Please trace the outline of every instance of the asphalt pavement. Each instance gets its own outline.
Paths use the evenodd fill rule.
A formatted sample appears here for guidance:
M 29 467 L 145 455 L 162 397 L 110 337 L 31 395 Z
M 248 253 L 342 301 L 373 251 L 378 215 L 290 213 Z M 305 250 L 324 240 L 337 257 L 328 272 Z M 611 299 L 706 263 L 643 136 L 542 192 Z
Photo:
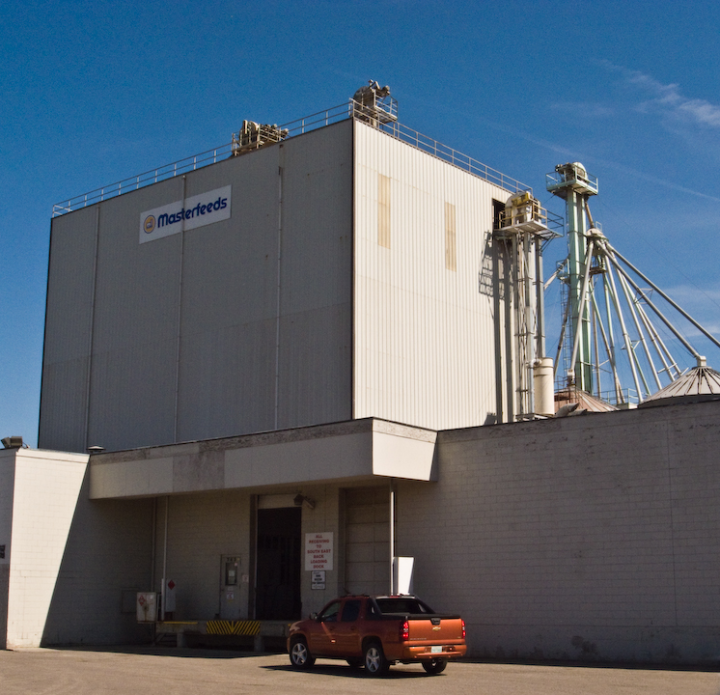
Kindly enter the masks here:
M 0 651 L 0 694 L 5 695 L 211 695 L 276 694 L 311 695 L 355 693 L 422 695 L 426 693 L 454 695 L 720 695 L 720 672 L 626 668 L 473 663 L 469 661 L 451 663 L 443 674 L 429 677 L 419 665 L 400 665 L 392 667 L 388 676 L 380 679 L 367 677 L 363 669 L 353 669 L 340 661 L 320 660 L 311 671 L 300 672 L 291 668 L 285 654 L 262 655 L 215 650 L 159 648 L 99 649 L 75 649 L 37 649 L 17 651 Z

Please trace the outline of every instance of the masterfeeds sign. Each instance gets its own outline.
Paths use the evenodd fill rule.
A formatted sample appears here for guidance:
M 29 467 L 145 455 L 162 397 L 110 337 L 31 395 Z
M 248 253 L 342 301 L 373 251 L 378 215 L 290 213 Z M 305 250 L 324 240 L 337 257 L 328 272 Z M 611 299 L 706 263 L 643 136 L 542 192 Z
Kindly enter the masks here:
M 231 186 L 228 186 L 190 197 L 183 201 L 178 201 L 141 213 L 140 220 L 139 241 L 142 243 L 211 224 L 231 218 Z

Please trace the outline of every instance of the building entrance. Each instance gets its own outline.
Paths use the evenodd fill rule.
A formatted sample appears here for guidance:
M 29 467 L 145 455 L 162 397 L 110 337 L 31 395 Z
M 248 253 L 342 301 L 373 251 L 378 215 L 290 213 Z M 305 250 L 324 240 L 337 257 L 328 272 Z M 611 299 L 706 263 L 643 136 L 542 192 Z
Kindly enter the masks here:
M 256 619 L 276 620 L 300 619 L 301 612 L 301 507 L 264 509 L 258 510 L 257 531 L 257 575 L 256 598 Z

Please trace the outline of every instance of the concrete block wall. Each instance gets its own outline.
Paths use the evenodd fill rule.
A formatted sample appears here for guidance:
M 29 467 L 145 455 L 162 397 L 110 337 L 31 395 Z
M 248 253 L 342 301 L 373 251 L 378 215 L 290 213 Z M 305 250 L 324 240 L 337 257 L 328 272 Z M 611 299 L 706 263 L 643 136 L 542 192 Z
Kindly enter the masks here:
M 15 450 L 0 450 L 0 546 L 4 546 L 4 557 L 0 557 L 0 649 L 6 648 L 7 630 L 8 600 L 10 569 L 10 557 L 12 533 L 12 519 L 14 492 L 15 466 Z
M 138 591 L 149 591 L 151 586 L 152 530 L 153 499 L 113 500 L 89 500 L 89 476 L 85 477 L 77 503 L 42 639 L 43 646 L 62 644 L 124 644 L 149 642 L 152 638 L 152 628 L 146 625 L 137 625 L 133 599 Z
M 416 557 L 415 590 L 438 610 L 461 610 L 467 622 L 470 653 L 476 657 L 603 660 L 667 663 L 716 662 L 720 657 L 720 481 L 718 466 L 720 447 L 720 403 L 712 402 L 444 432 L 438 435 L 439 479 L 438 484 L 401 483 L 398 494 L 397 553 Z
M 6 648 L 33 647 L 40 645 L 57 580 L 80 490 L 87 466 L 87 456 L 25 449 L 18 449 L 4 454 L 2 462 L 4 482 L 10 482 L 11 476 L 7 468 L 13 468 L 11 509 L 12 515 L 9 550 L 6 546 L 7 584 Z M 6 530 L 9 495 L 6 490 L 2 504 L 5 518 L 3 526 Z
M 381 486 L 346 489 L 343 502 L 345 522 L 346 579 L 342 593 L 367 594 L 384 594 L 388 592 L 390 585 L 389 535 L 390 519 L 389 486 L 386 484 Z
M 146 500 L 91 502 L 88 498 L 87 455 L 27 449 L 0 451 L 0 545 L 5 545 L 5 558 L 0 558 L 0 647 L 13 649 L 58 644 L 82 644 L 120 643 L 148 639 L 147 631 L 137 626 L 134 614 L 123 613 L 123 592 L 147 588 L 150 565 L 150 502 Z
M 343 593 L 343 587 L 345 567 L 345 547 L 344 530 L 341 523 L 340 508 L 341 490 L 335 485 L 318 485 L 302 488 L 302 492 L 316 501 L 315 508 L 311 510 L 303 508 L 301 541 L 303 557 L 301 571 L 302 616 L 306 617 L 312 612 L 318 612 L 331 600 Z M 312 572 L 305 570 L 305 533 L 333 532 L 334 554 L 333 570 L 326 572 L 325 590 L 312 590 Z
M 165 528 L 165 507 L 167 503 L 167 578 L 174 580 L 176 607 L 173 617 L 178 620 L 214 619 L 220 610 L 221 555 L 234 555 L 240 558 L 239 575 L 247 575 L 250 571 L 250 495 L 244 492 L 223 491 L 192 495 L 181 495 L 158 498 L 156 508 L 154 590 L 160 593 L 162 586 Z M 248 583 L 240 582 L 241 617 L 247 619 Z

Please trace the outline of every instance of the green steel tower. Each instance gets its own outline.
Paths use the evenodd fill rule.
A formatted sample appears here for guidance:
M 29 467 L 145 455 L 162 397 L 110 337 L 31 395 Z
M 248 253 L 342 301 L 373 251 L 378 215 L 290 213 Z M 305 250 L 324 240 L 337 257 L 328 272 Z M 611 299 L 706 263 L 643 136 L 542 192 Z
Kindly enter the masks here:
M 570 368 L 569 380 L 575 387 L 592 394 L 593 388 L 592 334 L 588 305 L 583 300 L 583 279 L 589 276 L 587 265 L 593 259 L 587 255 L 588 233 L 593 223 L 588 224 L 589 210 L 587 203 L 589 197 L 598 193 L 598 185 L 597 178 L 588 175 L 582 164 L 575 162 L 556 166 L 554 172 L 547 175 L 547 190 L 566 201 L 566 218 L 568 235 L 569 255 L 567 261 L 567 280 L 569 292 L 568 298 L 572 332 L 571 334 L 578 344 L 575 362 Z

